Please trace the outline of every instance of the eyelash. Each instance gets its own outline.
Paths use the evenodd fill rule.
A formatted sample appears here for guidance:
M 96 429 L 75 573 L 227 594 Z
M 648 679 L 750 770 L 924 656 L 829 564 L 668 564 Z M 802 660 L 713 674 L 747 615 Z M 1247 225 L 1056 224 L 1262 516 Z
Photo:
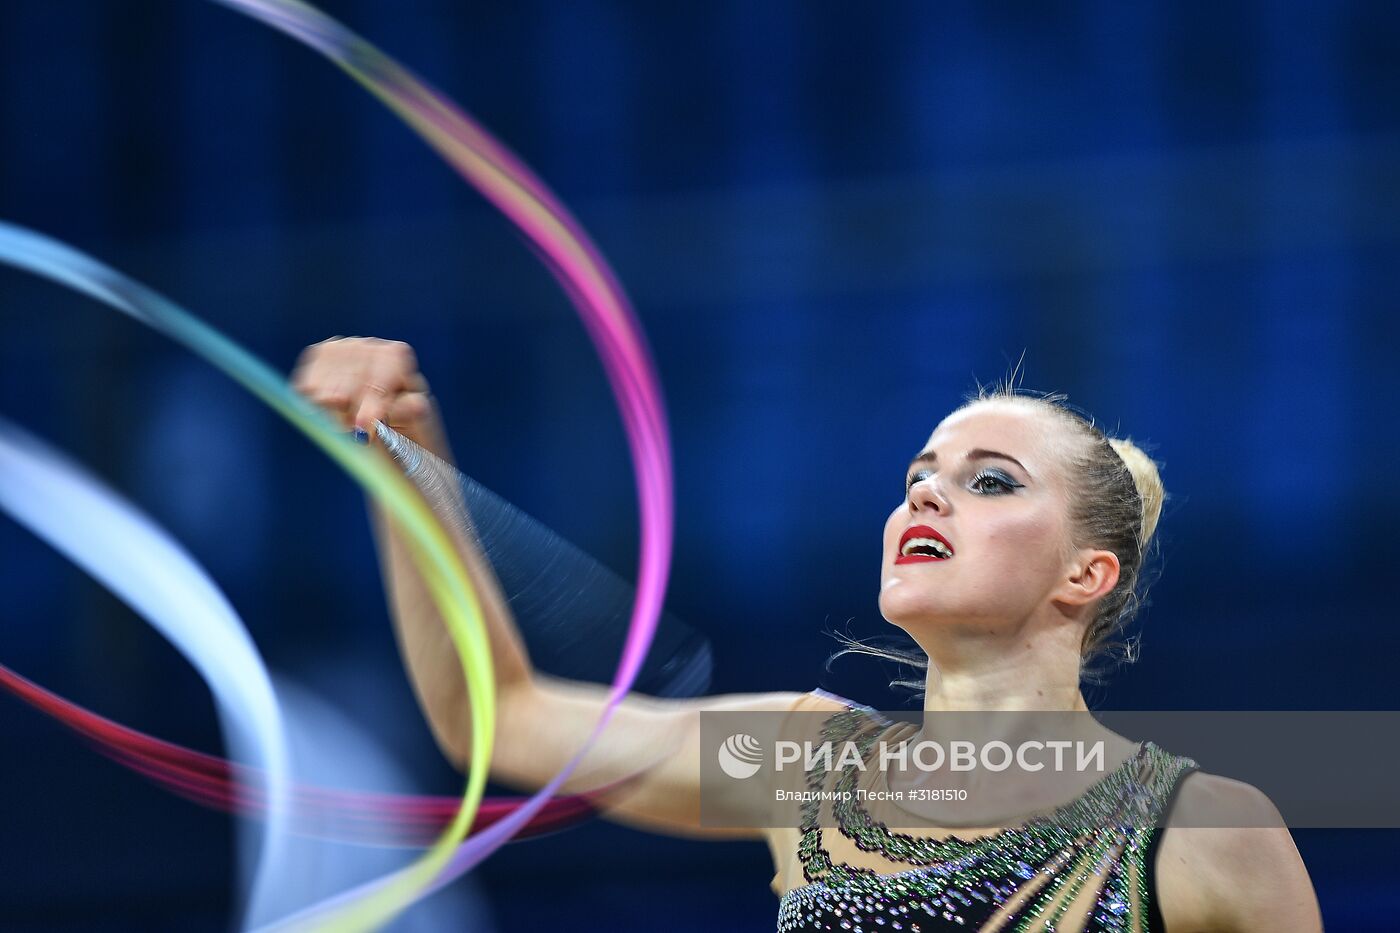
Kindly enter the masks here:
M 1000 487 L 1000 491 L 996 492 L 982 491 L 978 495 L 1005 495 L 1024 485 L 1017 482 L 1008 475 L 999 470 L 987 468 L 979 471 L 972 477 L 968 486 L 977 492 L 977 485 L 985 480 L 992 480 Z M 931 475 L 933 471 L 921 470 L 910 475 L 906 482 L 906 498 L 915 483 L 921 481 Z

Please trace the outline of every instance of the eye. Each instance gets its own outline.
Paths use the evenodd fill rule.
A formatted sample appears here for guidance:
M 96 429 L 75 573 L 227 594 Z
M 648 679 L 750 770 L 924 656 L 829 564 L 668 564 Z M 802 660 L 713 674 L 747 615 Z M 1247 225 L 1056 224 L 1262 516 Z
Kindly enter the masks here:
M 918 470 L 910 474 L 906 481 L 906 497 L 914 484 L 929 478 L 933 475 L 933 471 L 929 470 Z
M 975 474 L 969 483 L 969 488 L 982 495 L 1002 495 L 1013 492 L 1016 488 L 1023 488 L 1021 484 L 1002 471 L 995 469 L 984 469 Z

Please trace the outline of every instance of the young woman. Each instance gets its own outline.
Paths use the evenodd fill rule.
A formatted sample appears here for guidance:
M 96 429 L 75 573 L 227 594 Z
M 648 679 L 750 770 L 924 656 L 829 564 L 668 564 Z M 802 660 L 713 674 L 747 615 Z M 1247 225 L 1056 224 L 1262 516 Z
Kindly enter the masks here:
M 1002 392 L 973 400 L 940 422 L 906 473 L 906 494 L 885 523 L 879 603 L 883 617 L 909 634 L 927 657 L 923 732 L 937 735 L 940 715 L 955 711 L 1086 711 L 1080 686 L 1083 661 L 1115 633 L 1133 606 L 1144 549 L 1155 528 L 1163 495 L 1155 464 L 1130 442 L 1108 439 L 1092 424 L 1053 400 Z M 1269 799 L 1249 785 L 1198 771 L 1189 760 L 1109 734 L 1114 778 L 1079 787 L 1078 813 L 1117 813 L 1093 832 L 1038 819 L 1002 831 L 893 833 L 867 813 L 834 807 L 824 829 L 814 813 L 799 827 L 751 831 L 771 846 L 782 930 L 1011 930 L 1313 933 L 1322 929 L 1316 899 L 1300 856 Z M 700 720 L 702 711 L 813 711 L 821 714 L 826 738 L 869 740 L 891 727 L 872 711 L 819 690 L 670 700 L 630 695 L 568 787 L 581 790 L 638 774 L 607 816 L 637 827 L 684 835 L 723 835 L 700 825 Z M 482 597 L 497 676 L 498 740 L 491 761 L 492 778 L 520 788 L 539 788 L 573 756 L 593 727 L 608 696 L 604 686 L 564 681 L 534 671 L 491 571 L 469 541 L 458 545 Z M 370 338 L 334 338 L 306 349 L 292 380 L 305 395 L 371 436 L 380 420 L 447 460 L 451 454 L 427 384 L 407 344 Z M 451 641 L 400 541 L 378 514 L 376 532 L 402 652 L 418 697 L 442 751 L 463 768 L 470 739 L 465 685 Z M 1222 810 L 1241 815 L 1234 828 L 1193 827 L 1191 815 Z M 1123 826 L 1121 799 L 1136 794 L 1138 822 Z M 839 772 L 811 785 L 826 788 L 850 775 Z

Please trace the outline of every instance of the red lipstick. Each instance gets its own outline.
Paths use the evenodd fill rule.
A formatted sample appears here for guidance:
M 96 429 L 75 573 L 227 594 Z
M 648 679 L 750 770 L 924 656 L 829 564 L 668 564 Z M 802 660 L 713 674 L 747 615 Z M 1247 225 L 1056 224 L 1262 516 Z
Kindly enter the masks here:
M 941 534 L 931 527 L 926 525 L 915 525 L 909 527 L 900 538 L 899 547 L 899 553 L 894 560 L 894 564 L 905 564 L 946 560 L 954 554 L 954 549 L 950 542 Z M 904 554 L 904 549 L 909 541 L 920 538 L 936 541 L 945 547 L 948 553 L 948 557 L 935 556 L 931 554 L 918 553 Z

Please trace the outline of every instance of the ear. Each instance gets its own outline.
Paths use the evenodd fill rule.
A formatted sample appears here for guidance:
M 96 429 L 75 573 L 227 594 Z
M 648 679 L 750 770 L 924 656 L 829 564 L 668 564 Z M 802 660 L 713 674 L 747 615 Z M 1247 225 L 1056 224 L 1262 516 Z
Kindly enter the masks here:
M 1120 563 L 1115 553 L 1105 550 L 1080 550 L 1076 556 L 1076 561 L 1070 567 L 1070 572 L 1059 589 L 1059 600 L 1069 605 L 1078 606 L 1087 605 L 1108 594 L 1118 582 L 1120 574 Z

